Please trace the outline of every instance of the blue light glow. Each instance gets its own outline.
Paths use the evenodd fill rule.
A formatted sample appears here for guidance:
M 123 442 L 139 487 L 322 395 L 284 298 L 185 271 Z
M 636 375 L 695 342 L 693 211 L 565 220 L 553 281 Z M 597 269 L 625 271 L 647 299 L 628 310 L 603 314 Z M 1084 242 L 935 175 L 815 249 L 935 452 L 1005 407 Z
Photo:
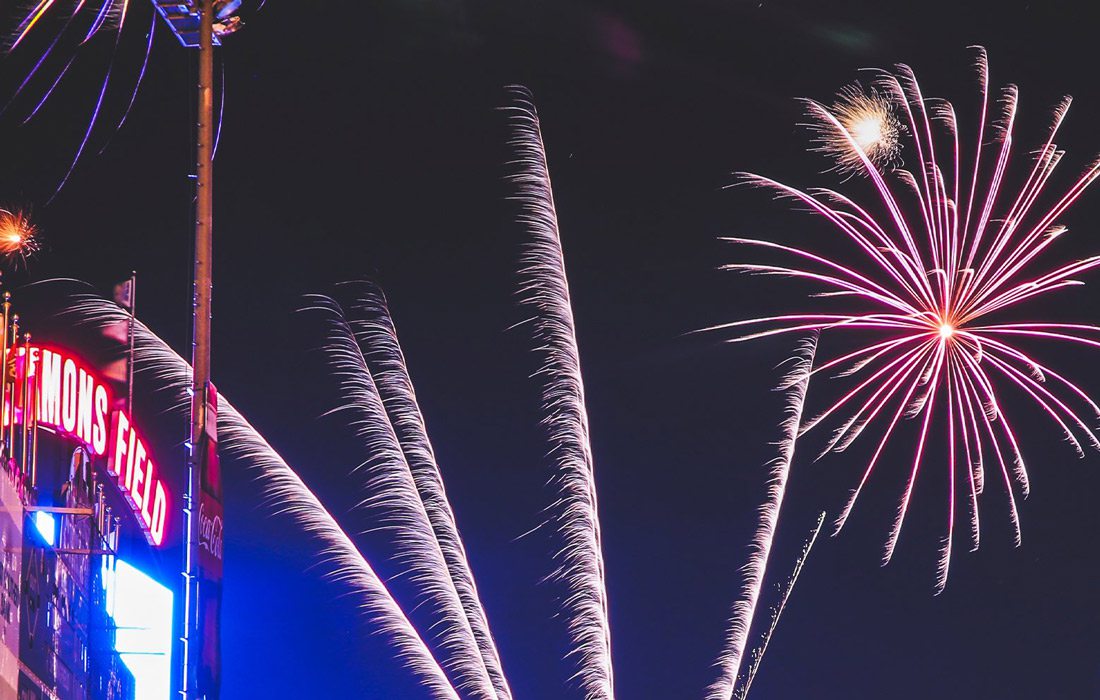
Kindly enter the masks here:
M 52 514 L 44 511 L 36 511 L 34 514 L 34 524 L 37 531 L 49 547 L 54 547 L 56 543 L 56 520 Z
M 120 559 L 115 559 L 113 570 L 105 581 L 108 585 L 108 609 L 117 627 L 115 648 L 135 679 L 135 700 L 168 700 L 170 694 L 173 606 L 173 592 L 143 572 Z

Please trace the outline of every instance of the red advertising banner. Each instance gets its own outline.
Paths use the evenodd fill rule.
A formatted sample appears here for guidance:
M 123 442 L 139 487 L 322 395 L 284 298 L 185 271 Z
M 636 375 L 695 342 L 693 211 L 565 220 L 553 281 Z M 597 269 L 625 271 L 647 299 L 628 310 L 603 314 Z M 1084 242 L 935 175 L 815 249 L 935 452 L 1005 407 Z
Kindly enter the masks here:
M 199 565 L 200 575 L 204 578 L 220 581 L 222 577 L 223 543 L 223 507 L 222 484 L 217 448 L 217 391 L 211 383 L 207 390 L 207 401 L 203 450 L 199 520 Z
M 216 700 L 220 695 L 221 668 L 220 661 L 220 620 L 223 570 L 224 514 L 221 473 L 217 449 L 217 392 L 213 384 L 207 384 L 205 430 L 200 447 L 202 451 L 198 551 L 198 607 L 201 650 L 198 662 L 198 685 L 200 696 L 210 700 Z

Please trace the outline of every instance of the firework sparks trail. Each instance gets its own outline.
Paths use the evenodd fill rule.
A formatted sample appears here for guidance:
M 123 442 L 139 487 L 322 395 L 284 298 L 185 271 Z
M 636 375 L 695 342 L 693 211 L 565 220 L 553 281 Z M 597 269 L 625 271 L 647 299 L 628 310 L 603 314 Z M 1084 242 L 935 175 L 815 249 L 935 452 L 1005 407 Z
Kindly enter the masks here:
M 393 646 L 399 661 L 414 673 L 432 697 L 442 700 L 459 700 L 459 695 L 425 642 L 379 577 L 343 530 L 301 479 L 270 446 L 262 436 L 224 399 L 219 399 L 219 433 L 225 455 L 246 463 L 259 472 L 266 502 L 274 507 L 273 512 L 289 515 L 323 543 L 324 549 L 320 559 L 331 566 L 330 578 L 354 588 L 361 598 L 360 606 L 366 618 L 377 626 L 377 631 Z M 172 369 L 179 377 L 177 368 Z
M 9 50 L 14 50 L 22 42 L 35 26 L 50 9 L 54 4 L 56 0 L 41 0 L 29 13 L 19 25 L 15 31 L 15 35 L 11 42 Z
M 251 466 L 262 489 L 265 501 L 278 513 L 288 515 L 322 544 L 321 562 L 329 567 L 328 575 L 332 580 L 350 587 L 358 595 L 364 615 L 395 650 L 399 661 L 412 672 L 434 700 L 459 700 L 459 695 L 426 644 L 376 573 L 337 522 L 289 465 L 228 401 L 224 394 L 219 394 L 219 433 L 224 453 Z M 142 323 L 135 322 L 135 371 L 153 376 L 155 384 L 169 395 L 176 411 L 185 416 L 190 404 L 191 370 L 188 363 Z M 75 318 L 78 323 L 104 330 L 128 322 L 129 316 L 116 305 L 93 294 L 74 294 L 63 315 Z
M 27 13 L 7 39 L 5 51 L 12 54 L 32 32 L 40 21 L 48 17 L 55 18 L 60 14 L 66 18 L 60 29 L 56 31 L 47 53 L 53 48 L 59 38 L 64 35 L 77 17 L 82 16 L 81 11 L 86 6 L 90 7 L 96 4 L 87 0 L 65 0 L 61 2 L 54 0 L 39 0 Z M 124 23 L 130 8 L 129 0 L 100 0 L 99 6 L 79 43 L 84 45 L 104 27 Z
M 115 68 L 126 60 L 120 53 L 124 27 L 133 10 L 130 0 L 101 0 L 97 3 L 86 0 L 37 0 L 7 37 L 3 51 L 8 54 L 27 50 L 31 42 L 23 43 L 31 33 L 52 32 L 52 36 L 0 111 L 3 115 L 31 85 L 36 86 L 30 103 L 34 106 L 23 119 L 24 125 L 34 119 L 49 101 L 81 55 L 81 50 L 97 36 L 109 30 L 114 32 L 113 47 L 86 127 L 73 159 L 50 200 L 54 199 L 71 177 L 84 156 L 110 101 Z M 157 12 L 150 7 L 150 22 L 140 66 L 121 115 L 105 140 L 100 153 L 107 148 L 113 137 L 126 123 L 134 107 L 149 66 L 156 34 Z M 52 57 L 67 52 L 67 59 L 56 73 L 42 81 L 45 89 L 38 93 L 36 78 Z M 218 138 L 224 116 L 224 69 L 223 65 L 222 98 L 218 118 Z M 47 23 L 56 28 L 43 29 Z
M 343 306 L 361 352 L 366 361 L 410 469 L 442 553 L 499 700 L 510 700 L 511 693 L 477 589 L 423 418 L 384 294 L 376 285 L 366 282 L 355 282 L 341 287 L 349 288 L 354 297 L 352 302 Z
M 538 117 L 529 92 L 524 88 L 511 88 L 512 104 L 508 107 L 511 136 L 509 143 L 516 155 L 510 180 L 516 187 L 513 197 L 523 207 L 518 219 L 530 237 L 523 256 L 520 273 L 521 302 L 535 309 L 534 330 L 542 365 L 537 375 L 543 380 L 542 400 L 554 469 L 553 483 L 559 491 L 549 517 L 563 543 L 555 554 L 559 565 L 550 577 L 565 584 L 569 592 L 562 604 L 577 668 L 576 674 L 588 700 L 613 700 L 614 692 L 609 616 L 595 480 L 578 346 L 553 197 Z
M 0 111 L 0 115 L 5 112 L 28 85 L 43 66 L 66 34 L 69 28 L 77 17 L 84 3 L 82 1 L 71 13 L 60 30 L 55 33 L 54 37 L 48 46 L 42 53 L 34 65 L 27 73 L 4 107 Z M 9 51 L 15 48 L 11 47 Z
M 145 53 L 129 100 L 121 118 L 114 129 L 116 133 L 124 126 L 135 104 L 147 71 L 152 53 L 156 29 L 157 15 L 153 12 L 148 32 Z M 223 64 L 223 88 L 224 86 L 224 62 Z M 106 146 L 99 152 L 102 153 Z M 224 93 L 222 103 L 224 104 Z M 216 146 L 214 152 L 216 153 Z
M 0 257 L 11 259 L 15 257 L 24 258 L 38 250 L 37 229 L 24 212 L 0 209 Z
M 437 539 L 428 510 L 386 411 L 377 386 L 342 308 L 334 299 L 320 295 L 310 295 L 307 310 L 323 313 L 325 325 L 324 357 L 339 382 L 343 403 L 326 414 L 348 414 L 350 426 L 362 442 L 367 459 L 354 471 L 362 470 L 365 478 L 364 490 L 366 495 L 357 506 L 372 513 L 372 519 L 379 527 L 393 531 L 397 563 L 417 586 L 419 602 L 427 607 L 434 619 L 434 639 L 446 653 L 443 664 L 464 696 L 484 700 L 495 700 L 496 693 L 462 602 L 448 567 L 441 542 Z
M 778 605 L 773 609 L 770 624 L 762 639 L 760 646 L 753 654 L 751 664 L 739 693 L 736 695 L 742 700 L 747 697 L 753 681 L 769 644 L 811 550 L 822 528 L 826 515 L 824 511 L 819 514 L 816 524 L 804 545 L 794 569 L 783 590 L 781 599 Z
M 857 251 L 849 262 L 792 246 L 741 237 L 729 241 L 785 257 L 792 262 L 777 264 L 733 264 L 725 269 L 806 280 L 822 289 L 815 296 L 850 305 L 848 312 L 780 315 L 715 326 L 745 332 L 733 342 L 785 333 L 859 331 L 862 338 L 878 334 L 871 342 L 819 366 L 860 382 L 802 427 L 800 434 L 846 413 L 824 451 L 843 451 L 882 417 L 877 448 L 835 522 L 834 534 L 839 532 L 901 420 L 920 419 L 920 427 L 901 500 L 887 538 L 883 564 L 891 559 L 910 505 L 914 484 L 931 448 L 933 416 L 946 416 L 945 462 L 950 474 L 947 524 L 936 577 L 937 594 L 946 586 L 954 534 L 957 491 L 965 490 L 972 550 L 980 541 L 978 506 L 989 465 L 1001 470 L 1018 545 L 1020 540 L 1016 491 L 1026 498 L 1030 485 L 1017 434 L 1003 408 L 1002 385 L 1027 398 L 1054 423 L 1080 456 L 1085 442 L 1100 450 L 1100 442 L 1082 411 L 1100 418 L 1100 410 L 1085 390 L 1031 356 L 1011 341 L 1057 341 L 1100 348 L 1100 325 L 1046 322 L 1008 323 L 990 317 L 1032 299 L 1082 283 L 1076 277 L 1100 266 L 1100 255 L 1037 267 L 1067 230 L 1055 222 L 1100 175 L 1100 160 L 1095 160 L 1061 192 L 1050 195 L 1052 177 L 1064 154 L 1054 141 L 1069 109 L 1069 97 L 1055 107 L 1052 123 L 1018 192 L 1005 186 L 1018 104 L 1018 88 L 1009 85 L 992 106 L 985 50 L 975 46 L 981 104 L 975 149 L 963 149 L 955 110 L 947 100 L 925 98 L 912 70 L 903 65 L 880 75 L 873 98 L 881 122 L 904 128 L 916 161 L 912 172 L 875 157 L 852 127 L 849 112 L 806 101 L 831 154 L 845 164 L 854 158 L 873 188 L 884 218 L 830 188 L 801 190 L 759 175 L 741 174 L 742 179 L 802 205 L 827 222 Z M 958 470 L 966 473 L 957 490 Z
M 787 391 L 786 417 L 782 424 L 783 436 L 778 444 L 779 454 L 769 465 L 766 500 L 760 507 L 756 532 L 751 543 L 749 559 L 742 570 L 744 575 L 740 597 L 735 603 L 727 626 L 724 648 L 717 661 L 720 676 L 708 688 L 705 696 L 707 700 L 729 700 L 733 698 L 749 633 L 754 619 L 765 575 L 794 454 L 817 345 L 817 336 L 813 335 L 804 341 L 793 359 L 793 366 L 778 388 Z
M 67 74 L 70 69 L 76 61 L 77 56 L 73 55 L 70 59 L 57 75 L 54 80 L 29 113 L 23 120 L 23 125 L 29 124 L 49 100 L 53 93 Z
M 116 14 L 120 23 L 124 21 L 129 7 L 128 0 L 103 0 L 99 11 L 94 21 L 89 28 L 82 42 L 86 42 L 92 38 L 106 23 L 108 19 L 112 14 Z
M 121 11 L 110 61 L 109 61 L 91 117 L 80 144 L 72 161 L 66 173 L 47 203 L 51 202 L 60 192 L 73 174 L 88 144 L 100 116 L 103 105 L 111 80 L 125 24 L 129 0 L 122 0 Z M 89 38 L 94 33 L 90 31 Z
M 28 87 L 32 80 L 65 38 L 69 36 L 69 29 L 85 16 L 81 12 L 87 4 L 87 0 L 57 4 L 54 0 L 41 0 L 23 20 L 9 39 L 6 53 L 14 53 L 44 15 L 54 15 L 64 13 L 66 18 L 58 30 L 53 32 L 53 37 L 18 86 L 1 112 L 6 111 L 20 94 Z M 113 14 L 116 34 L 120 34 L 130 10 L 129 0 L 104 0 L 84 35 L 63 68 L 37 102 L 35 107 L 25 121 L 29 121 L 41 109 L 77 57 L 79 48 L 90 41 L 101 30 L 110 25 L 108 20 Z M 117 53 L 118 36 L 115 40 Z M 140 74 L 144 74 L 144 64 Z
M 218 111 L 217 122 L 215 128 L 215 137 L 211 156 L 215 161 L 219 149 L 224 121 L 226 105 L 227 85 L 226 70 L 224 60 L 220 67 L 221 76 L 220 85 L 220 98 L 218 102 Z
M 851 85 L 841 90 L 831 110 L 843 126 L 845 132 L 858 145 L 869 160 L 878 167 L 884 167 L 897 161 L 900 149 L 900 138 L 904 128 L 896 117 L 887 97 L 875 90 L 864 90 L 860 85 Z M 807 125 L 817 133 L 818 147 L 814 149 L 827 154 L 837 162 L 834 168 L 837 172 L 849 175 L 862 172 L 863 162 L 848 144 L 848 139 L 831 128 L 824 128 L 820 121 L 816 121 Z
M 77 59 L 80 48 L 106 27 L 114 26 L 113 48 L 99 88 L 92 112 L 72 161 L 50 199 L 52 201 L 72 176 L 86 149 L 100 119 L 111 82 L 127 18 L 130 13 L 130 0 L 103 0 L 79 44 L 72 50 L 72 54 L 44 92 L 39 97 L 23 123 L 28 122 L 35 117 L 50 98 Z M 82 17 L 81 11 L 86 5 L 86 0 L 58 3 L 54 0 L 41 0 L 21 22 L 11 39 L 7 51 L 14 52 L 44 16 L 67 12 L 66 19 L 4 107 L 4 112 L 27 87 L 55 50 L 78 18 Z M 151 51 L 153 32 L 150 31 L 146 53 L 134 89 L 135 96 L 143 78 Z M 126 119 L 134 100 L 133 95 L 116 130 Z

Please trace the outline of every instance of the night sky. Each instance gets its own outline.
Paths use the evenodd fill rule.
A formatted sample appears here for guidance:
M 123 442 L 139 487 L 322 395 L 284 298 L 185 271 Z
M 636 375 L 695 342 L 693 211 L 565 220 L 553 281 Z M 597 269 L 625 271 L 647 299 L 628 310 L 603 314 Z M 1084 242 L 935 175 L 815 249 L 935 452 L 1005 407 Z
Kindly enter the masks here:
M 736 590 L 782 406 L 772 388 L 793 338 L 734 345 L 688 330 L 800 307 L 805 288 L 775 279 L 741 277 L 715 269 L 739 254 L 717 238 L 743 234 L 807 244 L 829 229 L 755 191 L 729 188 L 736 170 L 753 170 L 796 185 L 838 184 L 809 142 L 797 96 L 827 100 L 863 68 L 913 65 L 927 94 L 953 98 L 964 126 L 973 127 L 977 102 L 968 44 L 988 47 L 993 85 L 1020 85 L 1019 152 L 1039 144 L 1052 106 L 1067 92 L 1076 98 L 1059 143 L 1068 149 L 1064 176 L 1078 173 L 1100 149 L 1094 25 L 1087 3 L 1001 2 L 517 2 L 410 0 L 299 2 L 272 0 L 223 49 L 228 100 L 216 169 L 214 380 L 353 531 L 371 524 L 349 510 L 362 494 L 350 472 L 363 458 L 340 417 L 320 417 L 338 401 L 318 350 L 317 318 L 299 310 L 304 295 L 367 276 L 385 287 L 452 502 L 515 696 L 524 700 L 576 698 L 554 586 L 548 584 L 550 540 L 534 528 L 551 498 L 530 340 L 516 302 L 516 267 L 524 237 L 506 183 L 506 84 L 528 85 L 540 110 L 575 308 L 596 461 L 619 698 L 701 698 Z M 946 519 L 946 465 L 930 458 L 892 565 L 880 569 L 879 557 L 908 463 L 904 443 L 889 456 L 841 536 L 818 541 L 753 686 L 752 698 L 989 698 L 1030 700 L 1100 698 L 1099 512 L 1100 458 L 1078 460 L 1052 424 L 1016 396 L 1007 400 L 1029 460 L 1033 495 L 1021 505 L 1023 547 L 1014 549 L 1003 488 L 992 481 L 983 502 L 983 547 L 976 555 L 958 545 L 946 593 L 933 597 L 936 552 Z M 33 208 L 45 248 L 14 281 L 78 277 L 104 290 L 137 269 L 139 315 L 178 350 L 186 349 L 189 327 L 191 59 L 161 26 L 149 73 L 126 125 L 99 152 L 126 105 L 150 10 L 135 0 L 134 25 L 119 48 L 119 81 L 107 95 L 105 124 L 62 194 L 46 204 L 75 151 L 110 53 L 109 41 L 89 49 L 38 120 L 19 126 L 32 103 L 20 102 L 0 120 L 0 201 Z M 325 581 L 310 539 L 285 519 L 269 516 L 242 465 L 228 465 L 224 693 L 227 698 L 422 698 L 340 584 Z M 814 463 L 809 449 L 796 461 L 769 582 L 782 582 L 820 509 L 836 514 L 865 461 L 860 449 Z M 1093 192 L 1061 219 L 1071 229 L 1062 256 L 1096 254 L 1100 192 Z M 1017 318 L 1097 319 L 1094 285 L 1019 310 Z M 1096 353 L 1034 349 L 1092 392 L 1100 393 Z M 375 533 L 360 538 L 365 552 L 384 575 L 395 574 Z M 0 66 L 6 95 L 21 64 L 17 57 Z M 867 183 L 854 179 L 844 187 L 866 199 Z

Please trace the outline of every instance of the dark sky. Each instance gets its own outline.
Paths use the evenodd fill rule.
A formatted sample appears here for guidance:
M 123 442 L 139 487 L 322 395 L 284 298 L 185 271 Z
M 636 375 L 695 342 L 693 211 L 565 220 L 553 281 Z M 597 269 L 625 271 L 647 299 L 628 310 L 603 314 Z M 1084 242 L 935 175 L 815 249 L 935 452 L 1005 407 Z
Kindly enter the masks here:
M 751 234 L 803 242 L 822 229 L 757 192 L 724 189 L 735 170 L 754 170 L 800 185 L 836 183 L 820 156 L 808 152 L 797 96 L 827 100 L 862 68 L 912 64 L 927 93 L 952 97 L 969 125 L 976 105 L 968 44 L 988 47 L 994 83 L 1021 86 L 1020 144 L 1025 148 L 1042 136 L 1048 109 L 1066 92 L 1077 98 L 1062 138 L 1069 170 L 1078 171 L 1100 148 L 1094 25 L 1086 3 L 1001 2 L 514 2 L 415 0 L 298 2 L 271 0 L 224 49 L 228 101 L 216 173 L 215 381 L 343 518 L 355 494 L 356 443 L 336 419 L 318 417 L 337 400 L 323 371 L 312 318 L 295 313 L 304 294 L 364 275 L 380 281 L 387 292 L 480 589 L 517 699 L 575 698 L 553 587 L 542 583 L 550 544 L 539 533 L 523 538 L 549 500 L 530 343 L 515 302 L 516 264 L 523 239 L 506 199 L 504 85 L 531 87 L 541 113 L 571 283 L 588 395 L 601 505 L 618 696 L 661 700 L 702 697 L 738 581 L 779 413 L 772 387 L 790 340 L 731 345 L 683 332 L 802 303 L 780 280 L 745 279 L 715 270 L 736 255 L 716 238 Z M 935 552 L 947 516 L 942 462 L 930 461 L 893 564 L 877 566 L 908 452 L 893 453 L 841 537 L 818 541 L 754 684 L 753 698 L 987 698 L 1031 700 L 1100 697 L 1100 569 L 1095 560 L 1100 459 L 1079 460 L 1037 411 L 1015 402 L 1034 493 L 1021 507 L 1024 545 L 1013 549 L 1003 492 L 991 487 L 983 506 L 983 547 L 978 554 L 957 553 L 946 593 L 933 597 Z M 185 348 L 189 326 L 190 57 L 159 27 L 159 45 L 130 119 L 101 156 L 106 128 L 59 197 L 45 204 L 77 144 L 110 48 L 91 49 L 39 120 L 20 128 L 15 108 L 0 124 L 0 200 L 33 207 L 46 248 L 20 277 L 79 276 L 105 289 L 137 268 L 142 318 L 176 347 Z M 420 698 L 341 585 L 324 582 L 308 537 L 260 508 L 254 486 L 238 466 L 227 470 L 226 698 Z M 796 464 L 775 557 L 774 582 L 784 578 L 819 508 L 836 513 L 862 462 L 853 454 Z M 1066 216 L 1066 256 L 1097 251 L 1092 223 L 1100 208 L 1095 191 Z M 1020 312 L 1027 317 L 1096 318 L 1092 286 Z M 1052 351 L 1043 355 L 1093 391 L 1100 390 L 1095 354 Z M 142 49 L 139 29 L 120 48 L 121 77 L 134 70 Z M 115 122 L 130 95 L 120 86 L 106 100 Z M 149 9 L 136 3 L 135 28 Z M 5 86 L 20 64 L 7 61 Z M 349 529 L 370 525 L 348 515 Z

